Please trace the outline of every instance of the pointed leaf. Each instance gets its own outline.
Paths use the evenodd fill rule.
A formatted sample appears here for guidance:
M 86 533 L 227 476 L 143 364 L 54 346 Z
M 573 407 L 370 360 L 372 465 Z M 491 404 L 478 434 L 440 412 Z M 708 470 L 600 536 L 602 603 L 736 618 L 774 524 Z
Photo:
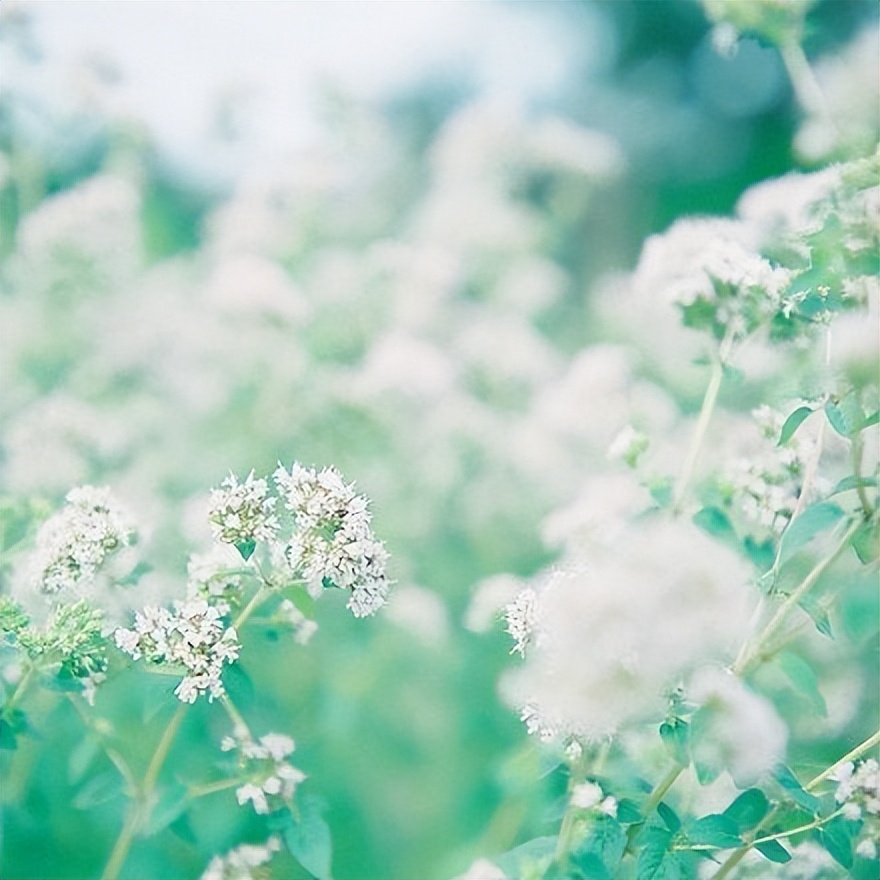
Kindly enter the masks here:
M 787 796 L 796 803 L 814 814 L 818 813 L 821 804 L 818 798 L 804 790 L 800 783 L 789 768 L 784 765 L 778 765 L 773 774 L 776 780 L 786 792 Z
M 781 446 L 788 442 L 802 423 L 812 414 L 813 410 L 809 407 L 805 406 L 801 406 L 792 412 L 785 421 L 781 430 L 779 440 L 776 446 Z
M 772 840 L 755 844 L 756 849 L 769 860 L 778 863 L 784 863 L 791 860 L 791 856 L 788 852 L 778 841 Z
M 322 816 L 322 807 L 318 798 L 306 796 L 298 804 L 298 816 L 294 816 L 293 821 L 282 832 L 289 851 L 300 863 L 305 868 L 319 880 L 331 880 L 331 856 L 332 844 L 329 826 Z
M 638 839 L 642 846 L 638 856 L 637 873 L 639 880 L 652 880 L 657 876 L 674 834 L 670 830 L 657 826 L 653 826 L 646 829 Z
M 754 788 L 744 791 L 723 813 L 733 821 L 740 832 L 751 829 L 758 825 L 768 812 L 771 806 L 765 794 L 759 789 Z
M 791 522 L 782 536 L 779 552 L 779 559 L 780 565 L 784 563 L 818 534 L 832 527 L 844 516 L 844 511 L 837 505 L 832 502 L 818 502 L 809 506 L 795 519 Z
M 739 835 L 737 823 L 727 815 L 721 814 L 710 814 L 689 824 L 686 832 L 689 840 L 695 844 L 705 844 L 715 846 L 724 849 L 741 846 L 742 841 Z
M 782 670 L 794 686 L 796 690 L 808 699 L 819 714 L 824 717 L 828 714 L 825 701 L 820 691 L 817 677 L 813 669 L 808 662 L 798 655 L 792 652 L 784 651 L 777 656 L 777 662 Z
M 670 808 L 666 803 L 660 802 L 657 806 L 657 812 L 669 830 L 674 833 L 678 831 L 681 826 L 681 822 L 675 811 Z

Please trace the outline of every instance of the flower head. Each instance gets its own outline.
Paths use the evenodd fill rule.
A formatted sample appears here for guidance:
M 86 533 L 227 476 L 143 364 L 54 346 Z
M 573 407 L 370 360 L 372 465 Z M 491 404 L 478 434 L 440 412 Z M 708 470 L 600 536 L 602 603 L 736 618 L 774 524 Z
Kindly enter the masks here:
M 215 537 L 222 542 L 236 546 L 246 559 L 252 552 L 255 541 L 273 541 L 279 525 L 274 510 L 276 499 L 270 496 L 267 480 L 256 478 L 252 470 L 243 483 L 239 483 L 237 477 L 231 473 L 222 482 L 220 488 L 211 491 L 209 517 Z

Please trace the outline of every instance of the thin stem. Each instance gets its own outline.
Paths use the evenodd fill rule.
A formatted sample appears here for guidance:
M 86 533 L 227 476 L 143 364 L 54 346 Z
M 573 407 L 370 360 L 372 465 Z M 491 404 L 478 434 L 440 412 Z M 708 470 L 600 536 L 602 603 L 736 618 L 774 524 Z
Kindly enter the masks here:
M 842 765 L 857 758 L 865 752 L 880 744 L 880 730 L 853 749 L 809 782 L 803 787 L 808 791 L 812 790 L 828 778 Z M 776 837 L 765 837 L 752 840 L 739 848 L 726 859 L 714 876 L 711 880 L 724 880 L 745 856 L 754 845 L 765 842 Z M 778 804 L 763 819 L 752 833 L 756 833 L 761 829 L 768 826 L 779 811 Z M 799 828 L 784 833 L 788 835 L 807 829 Z M 830 816 L 820 821 L 827 821 Z
M 181 703 L 167 725 L 153 754 L 138 792 L 138 797 L 129 810 L 126 820 L 114 845 L 102 875 L 102 880 L 115 880 L 127 857 L 136 834 L 145 816 L 158 776 L 185 715 L 187 704 Z
M 189 799 L 194 799 L 230 789 L 241 785 L 246 780 L 240 779 L 226 779 L 190 788 L 187 795 Z
M 799 42 L 792 40 L 781 44 L 780 53 L 797 99 L 803 109 L 808 112 L 824 116 L 832 126 L 837 127 L 829 110 L 824 94 Z
M 651 814 L 686 768 L 676 763 L 655 786 L 650 793 L 643 806 L 642 813 L 645 819 Z M 631 825 L 627 833 L 627 840 L 626 849 L 630 850 L 641 825 Z
M 235 620 L 232 625 L 236 630 L 240 628 L 264 600 L 269 592 L 268 585 L 262 584 L 254 595 Z
M 863 450 L 863 439 L 861 433 L 857 433 L 851 440 L 851 457 L 856 486 L 856 490 L 862 510 L 866 518 L 870 518 L 874 514 L 874 509 L 869 500 L 861 476 L 861 469 Z
M 11 712 L 22 698 L 27 688 L 30 684 L 36 671 L 36 667 L 29 663 L 11 696 L 2 706 L 3 711 L 7 713 Z
M 696 465 L 717 401 L 723 378 L 724 366 L 729 355 L 733 335 L 728 333 L 721 342 L 717 358 L 713 361 L 710 379 L 703 400 L 697 423 L 680 476 L 677 482 L 673 498 L 672 511 L 676 514 L 680 513 L 690 485 Z
M 742 676 L 763 647 L 779 630 L 789 613 L 827 570 L 847 548 L 853 535 L 861 525 L 861 520 L 852 523 L 832 553 L 816 565 L 792 593 L 781 604 L 767 625 L 750 646 L 745 645 L 731 670 L 737 675 Z
M 835 773 L 838 768 L 849 761 L 853 761 L 865 752 L 880 744 L 880 730 L 879 730 L 853 749 L 824 771 L 817 776 L 804 786 L 806 790 L 811 790 Z

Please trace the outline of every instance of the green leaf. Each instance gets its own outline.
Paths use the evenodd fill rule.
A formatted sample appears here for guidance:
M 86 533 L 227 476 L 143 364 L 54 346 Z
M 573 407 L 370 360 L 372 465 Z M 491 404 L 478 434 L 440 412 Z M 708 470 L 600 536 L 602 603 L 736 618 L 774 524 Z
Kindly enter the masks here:
M 688 744 L 689 740 L 689 725 L 681 719 L 677 718 L 660 725 L 659 733 L 663 741 L 673 758 L 682 766 L 687 766 L 690 761 Z
M 758 825 L 768 812 L 771 806 L 765 794 L 760 789 L 752 788 L 742 793 L 724 812 L 725 816 L 732 820 L 739 832 L 751 829 Z
M 791 856 L 785 848 L 777 841 L 773 840 L 763 842 L 754 844 L 756 849 L 769 860 L 778 863 L 784 863 L 791 860 Z
M 851 868 L 853 863 L 852 841 L 845 822 L 842 817 L 839 816 L 829 822 L 817 831 L 816 837 L 834 859 L 846 869 Z
M 875 478 L 865 477 L 858 478 L 853 475 L 850 475 L 840 480 L 834 488 L 829 494 L 829 497 L 847 491 L 855 490 L 859 488 L 875 487 L 879 484 Z
M 116 770 L 108 770 L 91 778 L 77 793 L 74 797 L 72 803 L 77 810 L 87 810 L 115 799 L 122 796 L 119 774 Z
M 710 814 L 689 824 L 686 830 L 687 837 L 693 844 L 705 844 L 725 849 L 737 847 L 742 844 L 737 823 L 731 818 L 724 814 Z
M 705 708 L 701 708 L 691 717 L 690 730 L 691 753 L 698 781 L 702 785 L 710 784 L 719 776 L 723 768 L 714 756 L 714 749 L 708 749 L 707 753 L 711 758 L 705 758 L 701 749 L 700 744 L 704 737 L 711 734 L 707 728 L 711 728 L 711 711 Z
M 827 708 L 823 697 L 820 691 L 817 677 L 813 669 L 807 661 L 793 652 L 783 651 L 776 658 L 777 663 L 799 693 L 805 696 L 822 717 L 827 716 Z
M 557 836 L 544 836 L 526 842 L 505 853 L 494 860 L 497 866 L 509 877 L 517 877 L 522 875 L 521 867 L 525 865 L 537 865 L 542 873 L 548 868 L 554 856 L 557 844 Z
M 618 802 L 617 817 L 618 821 L 624 824 L 634 824 L 642 821 L 643 817 L 635 802 L 628 799 L 622 799 Z
M 614 876 L 626 845 L 626 836 L 619 822 L 611 817 L 602 815 L 595 818 L 591 823 L 586 836 L 582 842 L 571 854 L 571 861 L 580 868 L 585 875 L 591 877 L 599 873 L 595 865 L 596 859 L 604 867 L 606 875 L 610 878 Z
M 810 617 L 819 632 L 829 638 L 833 639 L 834 635 L 830 619 L 825 608 L 821 606 L 815 598 L 807 594 L 800 600 L 798 604 Z
M 255 550 L 256 546 L 256 542 L 252 539 L 250 540 L 235 544 L 236 548 L 244 560 L 246 561 L 251 557 Z
M 168 826 L 170 831 L 182 840 L 194 845 L 198 843 L 198 838 L 192 826 L 187 812 L 183 812 Z
M 844 411 L 841 406 L 829 400 L 825 405 L 824 410 L 829 423 L 834 430 L 843 437 L 848 438 L 855 432 L 856 428 L 855 424 Z M 864 419 L 859 419 L 860 423 Z
M 579 870 L 579 877 L 585 880 L 614 880 L 614 876 L 596 854 L 592 852 L 588 852 L 578 855 L 572 854 L 571 864 Z M 546 872 L 541 880 L 549 880 L 550 872 Z M 565 877 L 571 876 L 566 873 Z
M 178 819 L 187 809 L 189 805 L 186 787 L 180 783 L 174 782 L 161 789 L 143 830 L 144 836 L 150 836 L 159 833 Z
M 743 540 L 743 547 L 748 557 L 756 567 L 762 571 L 765 571 L 771 567 L 775 559 L 775 547 L 772 540 L 766 540 L 759 543 L 751 536 L 746 536 Z
M 801 406 L 789 415 L 783 424 L 777 446 L 781 446 L 788 442 L 800 426 L 813 412 L 812 408 L 805 406 Z
M 666 803 L 660 802 L 657 806 L 657 811 L 659 816 L 670 831 L 674 833 L 678 831 L 681 827 L 681 822 L 675 811 L 670 808 Z
M 818 798 L 805 791 L 790 769 L 784 765 L 778 765 L 773 774 L 774 778 L 782 787 L 790 799 L 810 812 L 815 815 L 819 810 L 821 805 Z
M 0 750 L 15 751 L 18 746 L 16 733 L 12 726 L 0 717 Z
M 817 535 L 835 525 L 844 515 L 844 511 L 837 505 L 832 502 L 822 501 L 810 505 L 795 519 L 791 522 L 782 536 L 779 552 L 779 560 L 780 566 L 789 559 Z
M 704 507 L 694 514 L 692 521 L 709 534 L 720 539 L 738 543 L 738 539 L 728 516 L 720 509 L 716 507 Z
M 877 411 L 865 416 L 864 420 L 857 427 L 858 431 L 863 429 L 880 423 L 880 410 Z
M 640 835 L 639 840 L 642 846 L 638 856 L 637 867 L 637 875 L 640 880 L 653 880 L 658 874 L 673 837 L 672 832 L 659 826 L 650 826 Z
M 298 802 L 298 816 L 294 816 L 292 821 L 283 831 L 284 839 L 291 854 L 298 860 L 301 865 L 319 880 L 331 880 L 332 841 L 329 827 L 322 816 L 322 805 L 319 799 L 313 796 L 306 796 Z
M 852 540 L 852 547 L 861 562 L 866 565 L 876 560 L 880 554 L 880 520 L 865 521 L 854 534 Z

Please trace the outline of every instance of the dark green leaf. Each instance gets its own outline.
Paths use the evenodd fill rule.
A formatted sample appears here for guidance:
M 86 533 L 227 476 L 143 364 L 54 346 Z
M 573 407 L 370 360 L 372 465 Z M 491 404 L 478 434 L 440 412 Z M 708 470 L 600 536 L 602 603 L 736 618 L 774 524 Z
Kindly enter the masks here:
M 690 760 L 688 747 L 689 733 L 689 725 L 681 719 L 676 718 L 671 721 L 662 723 L 659 730 L 661 738 L 672 756 L 680 765 L 687 766 Z
M 689 840 L 695 844 L 704 844 L 718 847 L 724 849 L 737 847 L 742 844 L 737 823 L 731 818 L 724 814 L 712 814 L 701 818 L 689 824 L 686 832 Z
M 758 825 L 768 812 L 770 807 L 767 797 L 760 789 L 753 788 L 744 791 L 723 813 L 733 821 L 739 832 L 751 829 Z
M 669 830 L 674 833 L 678 831 L 681 826 L 681 822 L 675 811 L 670 808 L 666 803 L 660 802 L 657 806 L 657 812 Z
M 778 841 L 772 840 L 761 843 L 754 844 L 756 849 L 769 860 L 778 863 L 784 863 L 791 860 L 791 856 L 788 852 Z
M 627 824 L 632 824 L 640 822 L 643 818 L 636 804 L 631 800 L 627 799 L 623 799 L 618 802 L 617 818 L 620 823 Z
M 17 735 L 12 726 L 4 720 L 0 718 L 0 750 L 5 750 L 12 751 L 17 749 Z
M 306 796 L 298 802 L 298 814 L 284 830 L 283 835 L 289 851 L 300 863 L 305 868 L 319 880 L 331 880 L 331 854 L 332 844 L 329 826 L 322 816 L 322 807 L 320 801 L 313 796 Z
M 827 708 L 823 697 L 820 691 L 817 677 L 813 669 L 808 662 L 795 653 L 784 651 L 777 655 L 777 662 L 782 670 L 794 686 L 796 690 L 807 698 L 819 714 L 823 717 L 827 715 Z
M 586 880 L 614 880 L 614 876 L 596 854 L 592 852 L 572 855 L 572 865 L 580 871 L 578 876 Z M 549 872 L 544 875 L 543 880 L 548 880 L 549 876 Z M 566 872 L 564 875 L 568 879 L 571 875 Z
M 844 513 L 840 507 L 832 502 L 818 502 L 809 506 L 795 519 L 791 522 L 782 536 L 779 553 L 780 565 L 784 563 L 818 534 L 828 529 L 838 522 Z
M 851 868 L 853 863 L 852 841 L 845 820 L 841 817 L 836 817 L 818 830 L 816 837 L 834 859 L 846 869 Z
M 638 855 L 637 868 L 637 875 L 640 880 L 652 880 L 657 876 L 672 839 L 673 835 L 668 829 L 657 826 L 647 827 L 638 840 L 642 845 Z
M 252 539 L 250 540 L 238 543 L 235 546 L 238 551 L 244 560 L 246 561 L 251 557 L 255 550 L 256 546 L 256 542 Z
M 799 427 L 813 411 L 810 407 L 805 406 L 801 406 L 791 413 L 785 421 L 782 427 L 779 440 L 777 444 L 779 446 L 784 445 L 794 434 Z
M 581 869 L 585 876 L 589 876 L 587 868 L 597 859 L 604 866 L 609 877 L 613 877 L 624 851 L 626 843 L 626 836 L 623 829 L 617 820 L 609 816 L 601 815 L 592 820 L 586 836 L 582 842 L 571 854 L 571 861 Z M 588 869 L 595 874 L 595 868 Z
M 168 826 L 170 831 L 182 840 L 194 845 L 198 842 L 197 836 L 192 826 L 187 812 L 183 812 Z
M 819 810 L 821 805 L 819 799 L 805 791 L 790 769 L 784 765 L 778 765 L 773 774 L 777 782 L 782 786 L 789 798 L 815 815 Z

